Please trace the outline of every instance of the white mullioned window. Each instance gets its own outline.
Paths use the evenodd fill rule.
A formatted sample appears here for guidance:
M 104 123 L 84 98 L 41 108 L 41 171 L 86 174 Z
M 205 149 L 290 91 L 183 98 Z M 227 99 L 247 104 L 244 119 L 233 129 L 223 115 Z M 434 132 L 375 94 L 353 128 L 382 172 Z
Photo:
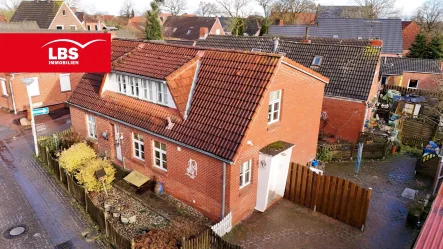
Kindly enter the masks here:
M 139 134 L 133 133 L 133 153 L 134 157 L 138 159 L 143 161 L 145 160 L 144 151 L 144 143 L 143 136 Z
M 116 74 L 116 77 L 118 85 L 118 92 L 129 96 L 134 97 L 158 104 L 165 105 L 169 105 L 169 91 L 167 85 L 163 82 L 130 76 L 128 76 L 121 74 Z
M 88 137 L 92 138 L 97 139 L 96 121 L 96 119 L 95 117 L 90 115 L 86 115 L 87 119 Z
M 240 166 L 240 188 L 242 188 L 250 184 L 251 180 L 252 161 L 253 160 L 249 160 L 245 162 Z
M 268 124 L 276 122 L 280 120 L 281 102 L 281 95 L 282 91 L 281 90 L 277 90 L 270 93 L 269 105 L 268 112 Z
M 167 171 L 167 167 L 166 148 L 166 144 L 156 141 L 154 141 L 153 151 L 154 153 L 154 166 L 165 171 Z

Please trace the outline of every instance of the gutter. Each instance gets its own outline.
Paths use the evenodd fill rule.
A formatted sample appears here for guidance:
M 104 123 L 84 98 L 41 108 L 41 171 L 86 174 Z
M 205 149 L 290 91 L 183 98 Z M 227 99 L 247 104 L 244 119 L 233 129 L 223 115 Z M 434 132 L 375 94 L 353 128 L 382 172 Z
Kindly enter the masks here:
M 92 113 L 96 115 L 113 121 L 130 127 L 154 136 L 176 144 L 181 146 L 198 152 L 216 159 L 221 161 L 225 163 L 233 164 L 234 162 L 221 157 L 216 155 L 202 150 L 186 144 L 184 143 L 170 138 L 153 132 L 136 126 L 120 120 L 114 118 L 95 111 L 86 108 L 72 103 L 68 101 L 66 101 L 67 104 L 75 107 Z
M 12 77 L 9 81 L 9 85 L 11 93 L 12 102 L 14 111 L 14 114 L 17 114 L 17 112 L 15 100 L 14 93 L 12 85 L 12 81 L 15 77 L 15 74 L 12 74 L 11 73 Z

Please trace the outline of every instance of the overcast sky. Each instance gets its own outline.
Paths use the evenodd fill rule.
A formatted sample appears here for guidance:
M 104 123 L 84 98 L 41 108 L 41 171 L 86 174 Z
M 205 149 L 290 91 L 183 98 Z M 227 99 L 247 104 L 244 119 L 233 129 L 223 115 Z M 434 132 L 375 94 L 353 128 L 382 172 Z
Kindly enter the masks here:
M 111 14 L 118 14 L 123 4 L 124 0 L 81 0 L 81 4 L 86 11 L 91 12 L 105 12 Z M 410 17 L 415 11 L 425 0 L 397 0 L 397 4 L 399 8 L 401 8 L 403 12 L 402 17 Z M 316 3 L 323 5 L 354 5 L 355 2 L 352 0 L 317 0 Z M 150 0 L 132 0 L 135 8 L 136 13 L 140 14 L 147 10 L 149 6 Z M 187 6 L 186 13 L 194 13 L 196 12 L 199 0 L 187 0 Z M 258 6 L 254 0 L 251 0 L 250 6 L 253 11 L 257 13 L 262 13 L 261 9 Z M 210 2 L 215 2 L 215 0 L 204 0 Z

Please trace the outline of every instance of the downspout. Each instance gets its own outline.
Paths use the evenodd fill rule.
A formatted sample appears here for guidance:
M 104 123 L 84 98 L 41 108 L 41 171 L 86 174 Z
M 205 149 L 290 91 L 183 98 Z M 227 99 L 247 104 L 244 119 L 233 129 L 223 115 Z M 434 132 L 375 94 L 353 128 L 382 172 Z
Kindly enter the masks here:
M 223 162 L 223 173 L 222 194 L 222 216 L 221 214 L 222 220 L 225 216 L 225 204 L 226 188 L 226 164 L 227 163 Z
M 11 93 L 12 102 L 14 111 L 14 114 L 17 114 L 15 99 L 12 85 L 12 81 L 15 77 L 15 74 L 11 74 L 12 76 L 13 77 L 9 80 L 9 84 Z

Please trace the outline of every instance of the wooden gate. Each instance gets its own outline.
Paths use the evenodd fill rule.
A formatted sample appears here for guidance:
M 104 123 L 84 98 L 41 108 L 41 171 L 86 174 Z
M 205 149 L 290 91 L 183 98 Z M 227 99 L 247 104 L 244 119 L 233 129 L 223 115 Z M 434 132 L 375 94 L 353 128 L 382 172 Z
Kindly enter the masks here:
M 367 216 L 372 188 L 366 189 L 356 184 L 342 178 L 331 176 L 322 176 L 310 170 L 309 167 L 291 163 L 289 170 L 284 198 L 298 204 L 322 213 L 352 226 L 358 227 L 363 230 L 365 225 Z

